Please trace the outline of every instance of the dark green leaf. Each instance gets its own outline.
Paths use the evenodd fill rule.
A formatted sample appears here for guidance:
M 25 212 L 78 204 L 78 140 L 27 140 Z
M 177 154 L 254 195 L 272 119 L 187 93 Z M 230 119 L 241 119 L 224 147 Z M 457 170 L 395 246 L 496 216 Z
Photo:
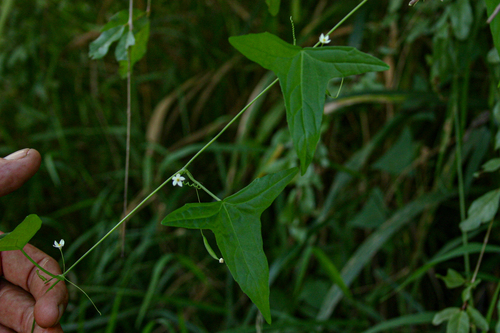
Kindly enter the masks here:
M 406 168 L 410 165 L 414 158 L 417 147 L 417 145 L 413 143 L 412 136 L 408 127 L 405 127 L 397 141 L 394 144 L 379 160 L 374 163 L 374 168 L 388 172 L 394 175 L 399 175 Z
M 469 316 L 471 321 L 480 329 L 486 332 L 489 330 L 489 325 L 487 321 L 481 313 L 470 305 L 467 308 L 467 312 Z
M 470 207 L 468 211 L 468 218 L 460 223 L 461 230 L 465 232 L 473 230 L 479 227 L 483 223 L 491 221 L 494 217 L 497 212 L 500 198 L 500 188 L 489 192 L 480 197 L 473 202 Z
M 477 286 L 481 281 L 481 279 L 477 279 L 474 283 L 467 285 L 462 292 L 462 301 L 464 302 L 468 302 L 471 298 L 472 300 L 472 292 Z
M 280 7 L 280 0 L 266 0 L 266 4 L 268 5 L 268 9 L 270 13 L 272 16 L 276 16 L 278 14 Z
M 112 28 L 119 26 L 125 25 L 128 23 L 129 17 L 129 10 L 122 10 L 111 17 L 109 22 L 101 29 L 101 33 Z M 133 20 L 135 20 L 140 17 L 146 14 L 145 13 L 144 11 L 138 9 L 134 9 L 133 12 Z
M 484 163 L 482 167 L 484 172 L 493 172 L 498 170 L 499 168 L 500 170 L 500 158 L 494 158 Z
M 434 319 L 433 317 L 432 324 L 435 325 L 440 325 L 442 322 L 450 320 L 450 318 L 454 315 L 461 312 L 460 308 L 455 307 L 451 307 L 442 310 L 435 314 Z
M 466 311 L 460 311 L 459 312 L 452 315 L 449 320 L 447 326 L 447 333 L 469 333 L 469 317 Z
M 461 275 L 461 274 L 452 269 L 448 269 L 447 271 L 447 275 L 446 276 L 442 276 L 438 274 L 436 274 L 437 277 L 442 279 L 445 283 L 448 289 L 449 288 L 455 288 L 463 285 L 466 281 Z
M 150 25 L 149 21 L 147 17 L 143 17 L 137 21 L 134 27 L 134 32 L 135 42 L 131 49 L 130 53 L 131 59 L 131 67 L 133 68 L 134 64 L 141 59 L 146 53 L 150 30 Z M 119 61 L 120 65 L 119 73 L 122 78 L 126 77 L 128 70 L 128 62 L 125 60 Z
M 268 323 L 272 322 L 269 303 L 269 270 L 267 260 L 264 252 L 261 232 L 260 215 L 273 201 L 297 173 L 298 169 L 294 168 L 262 177 L 255 180 L 249 185 L 237 193 L 219 202 L 188 204 L 173 212 L 162 220 L 163 225 L 196 229 L 209 229 L 214 232 L 218 246 L 231 273 L 242 289 L 250 298 L 259 309 Z
M 464 40 L 468 37 L 473 21 L 472 8 L 470 4 L 469 0 L 457 0 L 449 5 L 450 11 L 450 18 L 452 27 L 456 38 L 460 40 Z
M 93 59 L 100 59 L 106 55 L 112 43 L 120 39 L 125 29 L 125 26 L 117 26 L 105 31 L 94 41 L 90 45 L 89 56 Z
M 363 53 L 352 47 L 345 47 L 339 46 L 315 48 L 303 48 L 289 44 L 274 35 L 267 33 L 260 33 L 229 38 L 231 44 L 249 59 L 272 71 L 278 76 L 284 97 L 288 124 L 297 154 L 301 163 L 301 171 L 303 175 L 312 160 L 320 135 L 320 128 L 324 109 L 325 93 L 329 81 L 333 78 L 360 74 L 372 71 L 381 71 L 386 70 L 390 67 L 382 61 L 367 54 Z
M 413 325 L 418 325 L 427 324 L 431 322 L 433 317 L 434 317 L 434 313 L 430 312 L 422 312 L 424 313 L 419 313 L 407 315 L 403 315 L 392 319 L 385 320 L 367 330 L 361 333 L 393 332 L 398 328 Z
M 135 43 L 135 39 L 133 33 L 130 31 L 128 31 L 122 35 L 119 41 L 115 50 L 115 58 L 119 61 L 123 60 L 127 61 L 127 51 L 129 47 L 134 45 Z
M 42 224 L 42 222 L 38 216 L 34 214 L 31 214 L 24 219 L 11 233 L 5 235 L 4 237 L 0 238 L 0 251 L 22 250 L 26 244 L 27 244 L 40 228 Z
M 362 209 L 352 220 L 348 222 L 348 225 L 363 228 L 375 228 L 381 225 L 387 219 L 388 211 L 384 202 L 384 197 L 382 191 L 378 188 L 373 189 L 368 200 Z

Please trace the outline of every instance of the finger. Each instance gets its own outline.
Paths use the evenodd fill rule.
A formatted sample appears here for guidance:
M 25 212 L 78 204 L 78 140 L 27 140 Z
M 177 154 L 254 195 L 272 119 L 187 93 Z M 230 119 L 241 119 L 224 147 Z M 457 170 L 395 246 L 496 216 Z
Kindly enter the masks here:
M 0 158 L 0 196 L 5 195 L 15 190 L 21 186 L 36 173 L 40 166 L 41 162 L 41 155 L 34 149 L 25 148 L 9 155 L 4 158 Z
M 0 324 L 0 333 L 16 333 L 16 332 Z
M 4 280 L 0 280 L 0 312 L 3 316 L 0 316 L 0 333 L 7 332 L 13 332 L 26 333 L 30 332 L 33 324 L 33 310 L 35 306 L 35 301 L 31 295 L 24 290 Z M 43 328 L 36 324 L 34 332 L 37 333 L 63 333 L 62 329 L 59 325 L 49 328 Z
M 68 301 L 68 294 L 64 281 L 59 281 L 53 288 L 48 291 L 51 286 L 57 281 L 54 279 L 49 283 L 45 283 L 39 275 L 45 277 L 48 281 L 51 277 L 36 268 L 20 251 L 6 251 L 0 253 L 0 275 L 4 275 L 5 279 L 13 284 L 18 286 L 31 294 L 36 302 L 34 310 L 36 321 L 41 327 L 51 327 L 57 324 L 65 309 Z M 25 246 L 24 251 L 36 262 L 43 268 L 55 275 L 61 274 L 60 268 L 57 262 L 53 258 L 29 244 Z

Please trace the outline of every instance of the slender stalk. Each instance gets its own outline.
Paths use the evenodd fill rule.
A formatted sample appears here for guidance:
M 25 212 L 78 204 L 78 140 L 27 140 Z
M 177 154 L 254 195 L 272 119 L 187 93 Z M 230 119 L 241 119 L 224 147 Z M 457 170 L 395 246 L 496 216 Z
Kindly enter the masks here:
M 61 254 L 63 269 L 63 273 L 65 270 L 65 261 L 63 253 L 61 246 L 59 249 Z
M 130 165 L 130 147 L 131 125 L 131 70 L 131 54 L 130 47 L 128 47 L 127 52 L 127 63 L 128 67 L 127 72 L 127 120 L 126 145 L 126 153 L 124 185 L 123 213 L 124 216 L 127 212 L 128 200 L 129 171 Z M 130 32 L 133 32 L 133 0 L 129 0 L 129 17 L 128 24 Z M 121 255 L 124 256 L 126 225 L 124 222 L 121 231 Z
M 214 194 L 206 188 L 194 178 L 190 172 L 186 169 L 184 171 L 195 185 L 200 188 L 202 189 L 213 198 L 217 201 L 221 201 L 221 199 L 219 198 Z
M 471 280 L 471 284 L 475 282 L 481 263 L 485 250 L 485 248 L 488 242 L 490 233 L 492 228 L 493 222 L 494 219 L 492 219 L 488 227 L 487 232 L 485 236 L 481 250 L 472 279 Z
M 209 146 L 228 129 L 230 125 L 235 121 L 259 98 L 271 88 L 274 84 L 278 82 L 278 79 L 276 79 L 240 111 L 222 130 L 199 151 L 187 162 L 182 169 L 172 175 L 159 186 L 144 199 L 132 210 L 124 217 L 107 233 L 95 244 L 84 254 L 67 270 L 63 273 L 63 277 L 70 271 L 82 260 L 99 245 L 113 232 L 119 227 L 144 204 L 165 185 L 172 179 L 175 174 L 180 173 L 184 173 L 187 171 L 187 167 Z
M 492 320 L 493 313 L 497 304 L 498 294 L 499 296 L 500 290 L 500 283 L 498 283 L 496 288 L 492 296 L 488 310 L 487 314 L 486 319 L 489 325 L 491 322 L 491 318 Z
M 459 193 L 460 213 L 461 221 L 465 220 L 466 216 L 465 201 L 465 195 L 464 182 L 462 168 L 462 133 L 460 123 L 460 116 L 458 110 L 458 78 L 455 78 L 453 84 L 452 107 L 452 111 L 454 115 L 454 119 L 456 143 L 456 164 L 458 181 Z M 469 253 L 465 251 L 464 256 L 464 261 L 466 276 L 468 279 L 470 275 L 470 264 Z M 468 237 L 466 232 L 462 232 L 462 241 L 464 246 L 468 246 Z
M 211 140 L 199 151 L 192 157 L 180 171 L 182 173 L 186 171 L 187 167 L 204 151 L 224 133 L 227 129 L 258 99 L 264 94 L 275 84 L 280 80 L 276 79 L 271 83 L 260 93 L 240 111 L 222 130 Z
M 35 266 L 43 272 L 53 278 L 58 280 L 62 280 L 63 278 L 62 276 L 56 275 L 53 274 L 48 271 L 42 267 L 29 256 L 24 250 L 25 249 L 21 249 L 22 254 Z
M 124 217 L 107 233 L 95 244 L 84 254 L 69 268 L 61 275 L 66 276 L 69 271 L 70 271 L 94 249 L 101 243 L 114 231 L 119 227 L 139 209 L 144 204 L 155 194 L 174 177 L 172 175 L 159 186 L 144 199 L 132 210 Z
M 364 0 L 359 4 L 340 21 L 326 34 L 327 36 L 331 34 L 334 31 L 342 24 L 363 5 L 369 0 Z M 312 47 L 316 47 L 320 45 L 321 44 L 319 41 Z

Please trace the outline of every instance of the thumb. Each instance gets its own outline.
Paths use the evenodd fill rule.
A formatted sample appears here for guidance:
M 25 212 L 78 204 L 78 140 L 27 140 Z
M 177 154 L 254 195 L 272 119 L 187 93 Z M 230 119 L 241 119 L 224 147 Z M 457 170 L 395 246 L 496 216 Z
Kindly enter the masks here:
M 0 158 L 0 196 L 5 195 L 17 189 L 21 186 L 36 173 L 40 166 L 41 162 L 41 157 L 38 151 L 27 148 L 15 152 L 9 155 L 4 158 Z

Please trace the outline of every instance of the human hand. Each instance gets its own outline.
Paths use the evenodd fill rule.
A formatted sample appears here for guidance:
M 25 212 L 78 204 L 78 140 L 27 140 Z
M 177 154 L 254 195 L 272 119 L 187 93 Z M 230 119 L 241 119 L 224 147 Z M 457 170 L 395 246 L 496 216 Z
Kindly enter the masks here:
M 25 333 L 31 332 L 34 317 L 37 323 L 34 332 L 59 333 L 63 332 L 61 327 L 58 323 L 66 307 L 68 300 L 68 293 L 64 282 L 60 282 L 48 292 L 47 291 L 55 281 L 46 284 L 37 276 L 36 267 L 19 251 L 5 251 L 0 253 L 0 333 L 10 333 L 14 332 Z M 41 163 L 41 156 L 35 149 L 23 149 L 4 158 L 0 158 L 0 197 L 17 189 L 36 173 Z M 52 258 L 28 243 L 24 249 L 27 254 L 43 268 L 56 275 L 61 274 L 60 268 L 57 262 Z

